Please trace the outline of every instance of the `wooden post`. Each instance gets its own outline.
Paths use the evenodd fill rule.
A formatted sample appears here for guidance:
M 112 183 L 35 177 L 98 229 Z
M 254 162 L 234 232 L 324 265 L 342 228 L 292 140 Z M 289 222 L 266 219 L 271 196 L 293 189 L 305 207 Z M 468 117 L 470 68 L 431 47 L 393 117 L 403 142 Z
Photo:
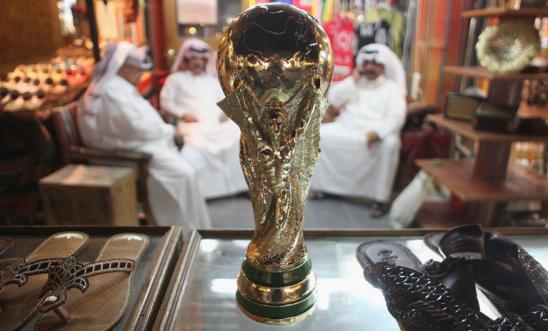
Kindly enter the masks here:
M 496 79 L 491 81 L 489 85 L 488 96 L 488 100 L 490 104 L 501 106 L 506 106 L 519 107 L 521 100 L 522 93 L 523 89 L 523 80 L 498 80 Z
M 467 209 L 466 213 L 467 223 L 475 223 L 490 227 L 499 226 L 503 226 L 507 225 L 501 219 L 507 203 L 501 202 L 472 202 L 467 204 Z
M 501 181 L 505 180 L 511 148 L 511 143 L 505 142 L 484 141 L 479 142 L 479 146 L 475 160 L 474 167 L 473 176 L 481 180 L 497 181 Z
M 98 30 L 95 12 L 94 4 L 94 0 L 86 0 L 86 12 L 88 20 L 90 31 L 90 35 L 93 45 L 93 52 L 95 61 L 98 62 L 100 61 L 100 53 L 98 35 Z
M 151 34 L 149 40 L 152 50 L 154 65 L 156 71 L 161 70 L 167 70 L 167 63 L 165 55 L 166 42 L 165 41 L 165 25 L 163 13 L 163 5 L 162 0 L 149 0 L 150 8 L 150 19 L 149 21 Z

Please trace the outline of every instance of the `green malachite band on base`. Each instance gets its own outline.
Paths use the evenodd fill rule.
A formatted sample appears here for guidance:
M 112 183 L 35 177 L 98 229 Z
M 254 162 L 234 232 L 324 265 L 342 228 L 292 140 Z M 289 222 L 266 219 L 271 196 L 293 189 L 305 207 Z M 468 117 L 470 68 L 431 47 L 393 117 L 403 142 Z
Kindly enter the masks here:
M 237 301 L 241 308 L 254 315 L 261 318 L 277 320 L 286 319 L 292 317 L 296 317 L 305 313 L 314 306 L 315 300 L 315 291 L 301 301 L 292 304 L 276 306 L 274 305 L 262 305 L 249 300 L 238 292 L 237 291 L 236 296 Z
M 242 265 L 242 270 L 250 281 L 257 284 L 273 287 L 279 287 L 296 284 L 301 281 L 307 276 L 311 269 L 311 261 L 307 258 L 304 263 L 294 269 L 276 272 L 264 271 L 257 269 L 251 265 L 245 260 Z

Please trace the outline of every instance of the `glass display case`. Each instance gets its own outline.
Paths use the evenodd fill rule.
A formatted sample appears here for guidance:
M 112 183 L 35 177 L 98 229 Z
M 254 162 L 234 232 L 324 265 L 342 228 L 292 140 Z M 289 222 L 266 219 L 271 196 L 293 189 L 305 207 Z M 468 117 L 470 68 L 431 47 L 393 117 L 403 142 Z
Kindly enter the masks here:
M 441 259 L 423 243 L 422 236 L 432 231 L 424 230 L 347 231 L 305 231 L 306 244 L 318 282 L 317 287 L 317 299 L 315 311 L 311 317 L 299 323 L 283 326 L 260 324 L 248 318 L 238 309 L 235 297 L 236 289 L 236 277 L 240 269 L 252 231 L 225 231 L 207 230 L 195 232 L 185 247 L 185 251 L 178 262 L 169 287 L 154 325 L 154 330 L 200 330 L 207 331 L 242 330 L 312 330 L 316 331 L 329 330 L 372 330 L 379 331 L 398 330 L 397 322 L 387 310 L 382 292 L 368 283 L 363 277 L 363 272 L 355 257 L 356 248 L 361 242 L 375 240 L 392 240 L 405 243 L 422 262 L 431 259 Z M 509 236 L 512 240 L 521 245 L 544 266 L 548 266 L 548 251 L 546 247 L 548 229 L 513 229 L 492 229 Z M 484 297 L 479 297 L 481 309 L 489 318 L 497 317 L 497 312 Z

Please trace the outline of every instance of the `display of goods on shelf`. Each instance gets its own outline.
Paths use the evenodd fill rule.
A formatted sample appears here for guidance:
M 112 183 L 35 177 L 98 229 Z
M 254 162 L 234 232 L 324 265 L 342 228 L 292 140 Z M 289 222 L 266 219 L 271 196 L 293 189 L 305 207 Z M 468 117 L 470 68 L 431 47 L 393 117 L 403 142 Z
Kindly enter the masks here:
M 516 9 L 523 8 L 540 8 L 546 6 L 546 4 L 545 0 L 510 0 L 512 1 L 507 1 L 507 6 L 511 6 L 511 8 L 518 8 Z
M 527 81 L 525 85 L 526 85 L 526 92 L 527 94 L 526 101 L 528 105 L 545 106 L 548 102 L 548 80 L 533 80 L 531 81 Z
M 546 160 L 544 159 L 545 147 L 543 143 L 531 142 L 517 142 L 513 144 L 510 158 L 516 164 L 528 167 L 541 175 L 548 176 L 548 174 L 546 171 L 545 164 Z
M 54 107 L 71 101 L 72 98 L 86 87 L 88 81 L 93 67 L 93 58 L 82 56 L 80 57 L 55 57 L 48 62 L 28 65 L 19 65 L 13 71 L 3 75 L 0 79 L 0 110 L 5 111 L 34 110 L 46 107 Z
M 532 24 L 524 24 L 524 20 L 507 20 L 499 22 L 497 25 L 490 25 L 480 34 L 476 46 L 477 56 L 481 65 L 485 67 L 490 71 L 497 74 L 502 74 L 519 72 L 528 66 L 533 58 L 540 53 L 540 44 L 538 32 Z
M 474 111 L 472 121 L 474 130 L 479 130 L 503 133 L 510 132 L 509 126 L 511 126 L 518 108 L 510 106 L 496 106 L 488 102 L 481 102 Z

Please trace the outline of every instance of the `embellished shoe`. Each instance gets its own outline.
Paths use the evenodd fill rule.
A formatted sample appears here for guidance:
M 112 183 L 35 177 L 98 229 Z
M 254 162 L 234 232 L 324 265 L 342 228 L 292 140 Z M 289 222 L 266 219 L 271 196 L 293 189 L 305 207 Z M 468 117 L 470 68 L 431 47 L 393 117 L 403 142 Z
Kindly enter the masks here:
M 0 268 L 0 325 L 2 330 L 18 330 L 37 313 L 37 303 L 41 288 L 46 282 L 49 268 L 56 266 L 69 256 L 77 254 L 85 248 L 89 239 L 86 234 L 79 232 L 61 232 L 49 237 L 25 258 L 10 259 L 8 264 Z
M 533 330 L 524 323 L 519 317 L 509 316 L 492 321 L 477 309 L 477 299 L 469 294 L 463 295 L 460 291 L 472 291 L 474 285 L 470 281 L 467 269 L 455 269 L 457 265 L 443 267 L 449 269 L 444 272 L 439 268 L 435 269 L 437 273 L 430 276 L 428 268 L 423 267 L 419 260 L 404 246 L 396 242 L 380 241 L 364 243 L 357 248 L 357 257 L 364 270 L 364 276 L 370 283 L 381 288 L 389 311 L 398 320 L 401 330 L 428 330 L 432 331 L 463 330 L 469 331 L 484 330 Z M 465 302 L 472 301 L 472 306 Z M 431 264 L 430 269 L 436 267 Z
M 424 241 L 427 246 L 443 257 L 453 258 L 458 257 L 464 259 L 464 263 L 471 266 L 474 272 L 474 279 L 480 288 L 499 310 L 503 314 L 518 314 L 532 326 L 539 330 L 548 330 L 548 271 L 521 247 L 510 240 L 496 233 L 484 232 L 479 225 L 468 225 L 454 228 L 444 233 L 433 233 L 425 236 Z
M 48 279 L 42 290 L 37 308 L 43 315 L 36 325 L 34 330 L 76 330 L 81 331 L 110 330 L 123 317 L 128 305 L 133 275 L 140 260 L 148 248 L 149 242 L 147 235 L 129 233 L 116 235 L 108 240 L 94 263 L 86 264 L 79 263 L 74 257 L 70 257 L 54 268 L 50 269 Z

